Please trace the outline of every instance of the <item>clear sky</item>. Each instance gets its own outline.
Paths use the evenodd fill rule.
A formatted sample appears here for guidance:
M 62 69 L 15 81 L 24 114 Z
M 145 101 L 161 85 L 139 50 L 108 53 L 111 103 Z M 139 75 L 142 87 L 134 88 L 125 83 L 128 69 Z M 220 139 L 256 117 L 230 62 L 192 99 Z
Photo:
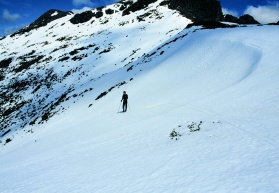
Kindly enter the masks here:
M 64 11 L 75 11 L 80 10 L 84 8 L 92 8 L 111 4 L 116 2 L 119 0 L 0 0 L 0 37 L 11 33 L 31 23 L 44 13 L 50 9 L 56 9 Z M 242 15 L 246 13 L 251 15 L 255 17 L 259 22 L 264 23 L 279 21 L 279 0 L 220 0 L 224 13 L 228 13 L 233 15 L 238 16 Z

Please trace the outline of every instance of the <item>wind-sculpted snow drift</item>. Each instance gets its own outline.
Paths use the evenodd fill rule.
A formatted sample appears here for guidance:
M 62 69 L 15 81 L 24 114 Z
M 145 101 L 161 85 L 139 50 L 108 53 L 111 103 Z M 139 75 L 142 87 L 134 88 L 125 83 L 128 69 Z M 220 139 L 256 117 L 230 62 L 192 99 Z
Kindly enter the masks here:
M 279 141 L 278 126 L 279 106 L 278 62 L 279 26 L 246 26 L 229 23 L 217 23 L 212 19 L 209 23 L 197 22 L 205 26 L 195 26 L 190 19 L 184 18 L 182 10 L 176 11 L 172 6 L 178 1 L 165 1 L 122 1 L 115 4 L 74 15 L 71 11 L 64 14 L 52 9 L 32 25 L 0 40 L 0 72 L 1 102 L 0 133 L 1 139 L 0 158 L 1 191 L 14 193 L 35 192 L 215 192 L 278 192 L 278 155 Z M 124 89 L 129 94 L 128 113 L 117 112 L 121 109 L 120 99 Z

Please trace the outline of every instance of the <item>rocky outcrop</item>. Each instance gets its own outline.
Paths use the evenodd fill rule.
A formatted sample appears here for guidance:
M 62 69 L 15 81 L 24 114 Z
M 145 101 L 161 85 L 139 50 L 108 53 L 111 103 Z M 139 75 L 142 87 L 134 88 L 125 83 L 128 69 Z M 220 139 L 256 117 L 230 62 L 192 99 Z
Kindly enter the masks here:
M 146 8 L 149 4 L 156 2 L 158 0 L 139 0 L 137 1 L 132 4 L 126 9 L 124 10 L 122 15 L 124 15 L 122 16 L 130 14 L 130 12 L 135 12 L 142 9 Z M 124 4 L 122 5 L 125 6 L 130 5 L 128 4 L 132 2 L 127 1 L 129 2 L 127 2 Z
M 109 15 L 114 14 L 115 11 L 111 9 L 107 9 L 106 11 L 105 9 L 105 13 Z
M 77 14 L 72 18 L 70 20 L 70 22 L 73 24 L 83 23 L 89 21 L 94 15 L 92 11 L 86 11 L 79 14 Z
M 260 24 L 259 22 L 255 20 L 252 16 L 247 14 L 242 16 L 238 18 L 234 16 L 228 14 L 224 16 L 224 21 L 229 22 L 241 24 Z
M 5 59 L 1 61 L 0 62 L 0 68 L 7 68 L 12 61 L 12 58 L 7 58 L 9 59 Z
M 91 11 L 86 11 L 79 14 L 77 14 L 72 18 L 70 20 L 71 23 L 74 24 L 84 23 L 90 20 L 92 20 L 90 19 L 94 17 L 96 18 L 100 18 L 104 15 L 103 14 L 102 8 L 104 7 L 102 7 L 97 9 L 97 12 L 93 12 L 90 10 Z
M 245 14 L 247 15 L 244 15 L 238 18 L 239 24 L 261 24 L 259 22 L 254 19 L 251 15 Z
M 219 1 L 215 0 L 166 0 L 161 3 L 161 5 L 166 5 L 171 9 L 173 9 L 178 11 L 185 17 L 190 19 L 194 22 L 211 21 L 219 21 L 223 20 L 223 17 L 221 5 Z

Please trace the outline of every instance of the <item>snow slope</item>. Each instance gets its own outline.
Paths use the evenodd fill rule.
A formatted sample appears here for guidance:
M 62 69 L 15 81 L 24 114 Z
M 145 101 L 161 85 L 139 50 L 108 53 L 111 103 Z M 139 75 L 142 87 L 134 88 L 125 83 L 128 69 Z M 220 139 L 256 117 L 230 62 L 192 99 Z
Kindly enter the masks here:
M 109 193 L 115 192 L 132 193 L 228 193 L 279 193 L 279 124 L 278 120 L 279 112 L 279 48 L 278 26 L 255 26 L 215 29 L 203 29 L 199 27 L 185 28 L 191 21 L 183 17 L 175 11 L 159 5 L 160 0 L 136 12 L 122 16 L 119 3 L 103 8 L 119 10 L 112 15 L 106 14 L 100 18 L 93 18 L 87 22 L 74 25 L 68 21 L 74 16 L 68 15 L 30 32 L 1 39 L 0 62 L 7 58 L 13 58 L 8 67 L 0 68 L 0 88 L 4 96 L 1 100 L 1 110 L 6 109 L 1 118 L 0 177 L 0 193 L 88 192 Z M 128 113 L 122 113 L 120 99 L 125 89 L 129 96 Z M 24 68 L 30 61 L 35 63 Z M 171 134 L 179 134 L 171 139 Z
M 278 36 L 279 28 L 274 26 L 252 26 L 244 28 L 205 30 L 186 29 L 154 50 L 164 50 L 164 55 L 154 54 L 150 62 L 145 63 L 141 59 L 133 64 L 142 70 L 132 81 L 118 89 L 114 89 L 107 95 L 96 102 L 89 94 L 84 97 L 59 116 L 55 116 L 42 126 L 38 126 L 35 133 L 16 138 L 1 150 L 0 168 L 1 182 L 0 192 L 6 193 L 43 192 L 153 192 L 180 193 L 191 192 L 270 193 L 279 192 L 279 150 L 279 125 L 278 118 L 279 114 L 278 53 L 279 40 Z M 129 96 L 129 108 L 127 113 L 117 113 L 123 89 L 127 91 Z M 103 76 L 104 83 L 108 79 L 114 82 L 126 76 L 126 70 L 121 69 Z M 188 126 L 193 123 L 199 124 L 201 120 L 200 130 L 190 132 Z M 177 140 L 168 137 L 173 129 L 181 134 Z M 108 90 L 105 83 L 99 90 Z

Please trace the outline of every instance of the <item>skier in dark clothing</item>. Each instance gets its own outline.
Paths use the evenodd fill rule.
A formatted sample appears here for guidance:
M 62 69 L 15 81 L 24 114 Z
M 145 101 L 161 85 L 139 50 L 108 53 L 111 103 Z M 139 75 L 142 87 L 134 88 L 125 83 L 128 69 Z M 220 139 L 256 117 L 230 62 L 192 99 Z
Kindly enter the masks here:
M 127 110 L 128 96 L 126 93 L 126 91 L 123 91 L 123 93 L 121 103 L 123 100 L 123 112 L 126 112 Z

